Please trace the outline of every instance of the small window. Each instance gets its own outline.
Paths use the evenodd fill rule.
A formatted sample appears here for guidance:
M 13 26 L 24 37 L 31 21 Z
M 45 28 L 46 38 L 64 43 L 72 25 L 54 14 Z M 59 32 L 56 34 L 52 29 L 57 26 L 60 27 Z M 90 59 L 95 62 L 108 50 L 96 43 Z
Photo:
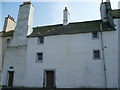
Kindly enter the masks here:
M 39 52 L 41 53 L 37 53 L 37 61 L 40 62 L 43 60 L 43 53 Z
M 94 50 L 93 53 L 93 58 L 94 60 L 99 59 L 100 59 L 100 50 Z
M 44 43 L 44 37 L 39 37 L 38 40 L 38 44 L 40 44 Z
M 13 66 L 10 66 L 9 69 L 13 69 Z
M 7 43 L 11 42 L 10 41 L 10 39 L 7 39 Z
M 98 38 L 98 32 L 93 32 L 92 34 L 92 38 Z

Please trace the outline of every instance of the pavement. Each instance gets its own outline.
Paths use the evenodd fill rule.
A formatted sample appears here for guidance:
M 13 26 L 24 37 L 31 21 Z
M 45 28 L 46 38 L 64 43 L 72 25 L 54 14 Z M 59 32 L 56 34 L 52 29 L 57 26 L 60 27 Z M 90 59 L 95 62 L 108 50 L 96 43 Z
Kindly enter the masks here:
M 0 90 L 2 89 L 2 86 L 0 86 Z
M 17 87 L 4 87 L 0 90 L 120 90 L 120 89 L 110 89 L 96 88 L 56 88 L 52 89 L 44 88 L 31 88 Z

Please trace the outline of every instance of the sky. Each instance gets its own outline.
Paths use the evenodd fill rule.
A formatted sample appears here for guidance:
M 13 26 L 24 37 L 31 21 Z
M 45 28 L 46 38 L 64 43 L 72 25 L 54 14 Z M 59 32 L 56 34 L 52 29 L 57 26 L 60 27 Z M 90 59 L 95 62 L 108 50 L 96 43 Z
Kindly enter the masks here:
M 100 6 L 101 0 L 69 0 L 37 0 L 31 0 L 32 3 L 35 9 L 34 9 L 33 26 L 33 27 L 42 26 L 50 25 L 61 24 L 63 23 L 63 11 L 65 7 L 67 7 L 69 11 L 70 15 L 70 22 L 80 22 L 87 21 L 96 20 L 100 19 Z M 19 9 L 19 5 L 20 5 L 26 0 L 18 0 L 20 1 L 14 0 L 4 0 L 0 2 L 0 31 L 2 31 L 3 30 L 4 20 L 8 15 L 11 15 L 15 20 L 17 22 L 18 13 Z M 110 0 L 111 2 L 112 9 L 118 9 L 118 4 L 119 0 Z M 106 0 L 102 0 L 104 1 Z

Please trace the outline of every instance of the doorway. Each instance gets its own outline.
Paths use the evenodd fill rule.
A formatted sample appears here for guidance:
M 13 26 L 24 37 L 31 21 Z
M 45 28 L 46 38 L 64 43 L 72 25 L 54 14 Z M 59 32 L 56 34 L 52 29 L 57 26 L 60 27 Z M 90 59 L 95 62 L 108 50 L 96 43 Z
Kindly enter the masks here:
M 46 88 L 55 88 L 55 75 L 54 71 L 46 71 Z
M 14 73 L 14 71 L 8 71 L 8 87 L 12 87 L 13 85 Z

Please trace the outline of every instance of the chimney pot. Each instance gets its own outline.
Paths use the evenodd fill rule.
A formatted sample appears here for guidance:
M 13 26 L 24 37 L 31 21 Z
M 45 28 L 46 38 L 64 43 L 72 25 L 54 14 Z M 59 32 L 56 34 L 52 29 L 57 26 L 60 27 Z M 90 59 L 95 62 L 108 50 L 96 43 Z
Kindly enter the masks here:
M 31 1 L 26 1 L 28 2 L 23 2 L 24 5 L 29 4 L 31 4 Z
M 66 6 L 64 11 L 63 9 L 63 25 L 68 25 L 69 23 L 69 13 L 67 9 L 67 8 Z
M 67 10 L 67 7 L 65 7 L 65 10 Z

